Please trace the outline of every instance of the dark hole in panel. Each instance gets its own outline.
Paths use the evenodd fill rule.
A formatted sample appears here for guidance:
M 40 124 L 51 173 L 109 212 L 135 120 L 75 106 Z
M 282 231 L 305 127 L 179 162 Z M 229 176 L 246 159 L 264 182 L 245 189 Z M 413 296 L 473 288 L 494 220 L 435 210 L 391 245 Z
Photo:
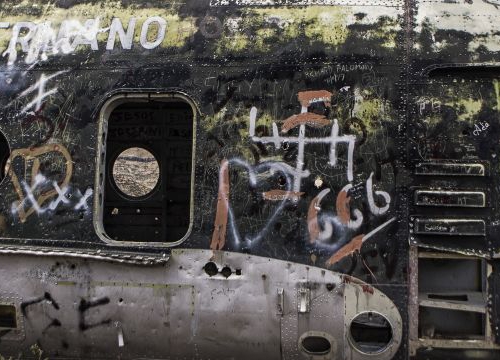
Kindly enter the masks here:
M 226 266 L 222 268 L 221 273 L 225 278 L 228 278 L 230 275 L 231 277 L 232 271 L 229 267 Z
M 11 305 L 0 305 L 0 328 L 14 329 L 17 328 L 17 321 L 16 310 L 15 306 Z
M 485 318 L 484 314 L 472 312 L 455 310 L 423 307 L 419 307 L 419 337 L 441 339 L 477 339 L 484 338 L 484 326 Z
M 217 274 L 218 273 L 218 269 L 216 264 L 212 262 L 208 262 L 204 267 L 205 272 L 210 276 L 213 276 Z
M 324 337 L 320 336 L 307 336 L 302 340 L 301 345 L 302 347 L 307 353 L 315 355 L 323 355 L 329 353 L 331 349 L 331 345 L 329 340 Z
M 6 169 L 7 162 L 10 156 L 10 149 L 7 140 L 4 135 L 0 132 L 0 181 L 1 181 L 5 178 L 7 167 Z
M 430 299 L 440 300 L 455 301 L 468 301 L 468 296 L 464 294 L 463 295 L 439 294 L 429 294 L 426 296 Z
M 436 294 L 448 292 L 456 293 L 463 292 L 481 292 L 484 286 L 483 271 L 483 261 L 479 259 L 444 259 L 420 258 L 418 266 L 418 272 L 419 292 Z
M 174 242 L 183 238 L 189 229 L 190 219 L 191 180 L 194 114 L 190 105 L 182 101 L 152 101 L 145 103 L 132 101 L 119 106 L 112 111 L 108 120 L 106 147 L 103 224 L 107 236 L 117 241 L 164 242 Z
M 391 325 L 385 317 L 379 314 L 371 312 L 363 313 L 356 316 L 352 321 L 350 327 L 350 332 L 353 344 L 359 351 L 370 354 L 382 352 L 390 343 L 393 337 Z
M 433 69 L 427 72 L 428 78 L 436 79 L 451 78 L 456 78 L 471 79 L 475 80 L 479 78 L 491 79 L 500 77 L 500 67 L 496 66 L 459 66 L 457 67 L 441 67 Z
M 463 359 L 472 360 L 496 360 L 500 359 L 500 350 L 486 349 L 447 349 L 439 348 L 423 347 L 417 350 L 417 354 L 415 360 L 465 360 Z

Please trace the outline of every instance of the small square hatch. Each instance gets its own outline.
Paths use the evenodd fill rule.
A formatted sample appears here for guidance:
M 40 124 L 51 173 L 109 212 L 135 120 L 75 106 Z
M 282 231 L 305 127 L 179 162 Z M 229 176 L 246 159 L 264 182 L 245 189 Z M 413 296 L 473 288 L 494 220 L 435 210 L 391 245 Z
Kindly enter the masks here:
M 0 304 L 0 329 L 17 329 L 17 315 L 16 308 L 14 305 L 8 304 Z

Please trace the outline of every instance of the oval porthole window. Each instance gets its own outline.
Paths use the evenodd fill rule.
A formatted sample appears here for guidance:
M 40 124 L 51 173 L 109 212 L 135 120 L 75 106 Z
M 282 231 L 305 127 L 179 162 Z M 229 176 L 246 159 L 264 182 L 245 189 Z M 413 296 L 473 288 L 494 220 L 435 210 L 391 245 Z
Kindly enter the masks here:
M 329 353 L 331 349 L 331 345 L 330 341 L 326 338 L 322 336 L 317 336 L 311 335 L 303 338 L 301 342 L 302 347 L 304 350 L 306 352 L 313 355 L 324 355 Z
M 144 148 L 136 147 L 131 147 L 121 152 L 114 161 L 112 169 L 112 174 L 113 180 L 119 190 L 125 195 L 131 198 L 142 198 L 150 194 L 155 188 L 158 183 L 160 176 L 160 169 L 158 161 L 152 153 Z
M 360 352 L 368 354 L 374 354 L 379 353 L 385 350 L 391 342 L 393 338 L 392 328 L 388 320 L 380 314 L 373 312 L 366 312 L 357 315 L 352 321 L 350 327 L 350 333 L 353 344 Z

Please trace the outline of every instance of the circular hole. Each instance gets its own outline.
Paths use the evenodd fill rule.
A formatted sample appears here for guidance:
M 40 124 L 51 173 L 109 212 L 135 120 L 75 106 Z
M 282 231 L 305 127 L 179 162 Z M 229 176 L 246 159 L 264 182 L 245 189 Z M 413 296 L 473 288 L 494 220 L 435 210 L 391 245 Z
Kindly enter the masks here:
M 226 265 L 223 269 L 222 267 L 221 274 L 226 278 L 227 278 L 232 274 L 232 270 L 227 266 Z
M 353 346 L 361 352 L 368 354 L 380 353 L 386 349 L 393 339 L 392 328 L 388 320 L 383 316 L 374 312 L 366 312 L 357 315 L 352 321 L 350 325 L 350 334 Z
M 127 196 L 133 198 L 141 198 L 150 194 L 155 188 L 159 180 L 160 172 L 159 163 L 153 154 L 144 148 L 134 147 L 125 150 L 118 155 L 113 164 L 112 171 L 112 178 L 118 189 Z
M 302 348 L 308 353 L 314 355 L 321 355 L 328 354 L 331 349 L 331 344 L 329 340 L 322 336 L 307 336 L 301 340 L 301 344 Z
M 216 264 L 213 262 L 208 262 L 204 267 L 205 272 L 210 276 L 213 276 L 217 274 L 218 273 L 218 269 Z

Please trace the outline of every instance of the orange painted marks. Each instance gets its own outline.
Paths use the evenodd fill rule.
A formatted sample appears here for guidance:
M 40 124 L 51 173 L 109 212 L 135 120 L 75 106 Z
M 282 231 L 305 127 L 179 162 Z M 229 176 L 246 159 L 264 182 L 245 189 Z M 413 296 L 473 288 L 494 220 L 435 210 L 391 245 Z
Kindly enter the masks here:
M 298 99 L 301 104 L 303 107 L 307 107 L 311 104 L 315 102 L 324 101 L 325 105 L 330 106 L 331 104 L 331 98 L 334 94 L 330 92 L 325 90 L 318 90 L 316 91 L 303 91 L 298 93 Z
M 216 215 L 210 248 L 213 250 L 219 250 L 224 247 L 226 238 L 228 217 L 229 205 L 229 193 L 230 189 L 229 176 L 229 168 L 227 159 L 223 159 L 221 162 L 219 174 L 219 185 L 217 205 Z
M 342 224 L 346 225 L 349 223 L 350 219 L 350 201 L 351 199 L 346 191 L 340 191 L 337 197 L 336 202 L 336 209 L 337 215 L 339 219 Z
M 262 193 L 265 200 L 274 201 L 278 201 L 289 200 L 298 201 L 300 197 L 305 193 L 303 192 L 298 192 L 277 189 L 269 191 Z
M 22 223 L 26 222 L 28 217 L 35 212 L 35 204 L 25 212 L 24 206 L 25 196 L 22 189 L 21 183 L 17 175 L 11 165 L 17 157 L 23 158 L 26 169 L 29 162 L 32 162 L 31 179 L 31 188 L 35 188 L 36 177 L 39 173 L 41 165 L 40 156 L 52 152 L 60 153 L 65 159 L 65 168 L 64 179 L 57 185 L 63 188 L 68 186 L 73 173 L 73 163 L 72 158 L 67 148 L 61 144 L 47 144 L 40 147 L 17 149 L 12 152 L 5 167 L 5 171 L 11 178 L 15 190 L 20 200 L 14 201 L 13 206 L 17 211 L 19 218 Z M 42 206 L 49 200 L 57 196 L 57 191 L 53 189 L 40 194 L 35 200 L 38 206 Z
M 321 231 L 319 226 L 318 219 L 318 214 L 320 210 L 320 204 L 321 200 L 324 195 L 320 194 L 314 198 L 311 202 L 309 206 L 307 218 L 308 230 L 310 239 L 310 243 L 314 243 L 319 236 Z
M 372 295 L 374 294 L 374 288 L 367 284 L 363 284 L 365 285 L 362 285 L 362 289 L 364 293 L 368 293 Z
M 351 284 L 361 285 L 365 285 L 366 283 L 354 277 L 348 276 L 350 275 L 342 274 L 342 283 L 347 284 Z
M 319 128 L 331 125 L 331 121 L 327 119 L 324 115 L 320 115 L 313 113 L 300 113 L 302 114 L 293 115 L 286 119 L 283 124 L 281 131 L 284 133 L 286 133 L 290 130 L 302 124 L 306 124 L 307 125 L 315 128 Z
M 327 260 L 326 264 L 327 266 L 331 266 L 338 262 L 348 255 L 352 255 L 354 252 L 359 251 L 363 243 L 363 237 L 365 236 L 364 234 L 360 234 L 360 235 L 355 236 L 351 241 L 340 249 L 331 257 Z

